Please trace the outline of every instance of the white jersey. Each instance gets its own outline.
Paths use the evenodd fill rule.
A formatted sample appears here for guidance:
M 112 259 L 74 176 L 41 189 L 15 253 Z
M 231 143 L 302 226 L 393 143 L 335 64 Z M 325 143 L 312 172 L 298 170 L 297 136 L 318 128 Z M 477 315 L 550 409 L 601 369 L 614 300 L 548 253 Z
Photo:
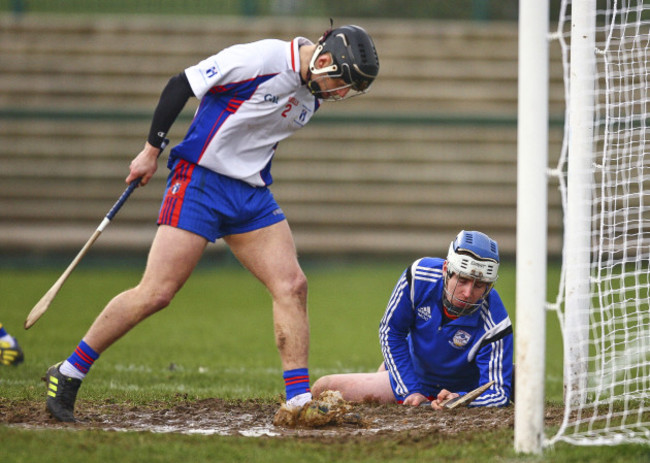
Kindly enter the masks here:
M 270 167 L 278 143 L 305 125 L 319 107 L 320 102 L 301 81 L 299 46 L 313 44 L 307 38 L 299 37 L 290 42 L 270 39 L 229 47 L 193 66 L 184 70 L 194 93 L 201 101 L 191 125 L 183 141 L 171 150 L 170 161 L 181 158 L 226 176 L 244 181 L 254 186 L 265 186 L 272 183 Z

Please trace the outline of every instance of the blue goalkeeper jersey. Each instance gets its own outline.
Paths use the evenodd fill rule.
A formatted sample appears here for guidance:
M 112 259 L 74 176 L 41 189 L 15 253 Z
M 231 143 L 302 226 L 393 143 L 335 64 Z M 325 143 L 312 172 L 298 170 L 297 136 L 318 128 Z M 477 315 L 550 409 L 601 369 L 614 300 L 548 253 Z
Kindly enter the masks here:
M 492 290 L 479 309 L 474 314 L 450 320 L 444 316 L 442 303 L 444 279 L 442 270 L 444 259 L 425 257 L 414 262 L 401 276 L 394 289 L 379 327 L 380 345 L 395 397 L 400 402 L 413 393 L 420 393 L 433 399 L 443 388 L 462 395 L 494 379 L 495 384 L 474 401 L 471 406 L 504 406 L 509 404 L 512 390 L 513 358 L 513 344 L 512 325 L 507 312 L 496 290 Z

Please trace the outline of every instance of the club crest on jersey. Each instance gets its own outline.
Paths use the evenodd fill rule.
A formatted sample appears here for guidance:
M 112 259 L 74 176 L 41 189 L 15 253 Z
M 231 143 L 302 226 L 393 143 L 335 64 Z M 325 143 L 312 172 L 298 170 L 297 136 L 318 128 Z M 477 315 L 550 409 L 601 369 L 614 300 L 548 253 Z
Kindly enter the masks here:
M 301 105 L 300 112 L 297 116 L 293 121 L 297 126 L 302 127 L 310 120 L 312 111 L 306 106 L 305 105 Z
M 426 321 L 430 319 L 431 317 L 431 309 L 428 305 L 424 307 L 418 307 L 417 309 L 417 313 L 418 317 Z
M 460 349 L 464 348 L 469 342 L 471 338 L 470 334 L 463 330 L 457 330 L 452 339 L 449 343 L 455 348 Z
M 218 74 L 218 69 L 216 65 L 213 66 L 205 70 L 205 73 L 208 78 L 212 78 Z

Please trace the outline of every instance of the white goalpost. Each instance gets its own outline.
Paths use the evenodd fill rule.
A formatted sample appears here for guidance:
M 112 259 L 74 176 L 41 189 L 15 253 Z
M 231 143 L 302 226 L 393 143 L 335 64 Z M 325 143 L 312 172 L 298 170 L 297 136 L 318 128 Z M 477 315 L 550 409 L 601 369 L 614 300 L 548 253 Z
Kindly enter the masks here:
M 544 403 L 544 368 L 546 277 L 547 182 L 546 173 L 548 162 L 548 0 L 520 0 L 518 84 L 518 127 L 517 200 L 516 267 L 517 271 L 516 296 L 516 324 L 515 337 L 516 363 L 515 388 L 517 392 L 515 411 L 515 447 L 518 452 L 537 453 L 541 451 L 543 427 Z
M 519 394 L 521 390 L 532 385 L 526 369 L 520 371 L 519 362 L 529 361 L 531 344 L 523 341 L 524 333 L 517 333 L 517 399 L 515 407 L 515 448 L 523 452 L 540 452 L 543 447 L 562 441 L 577 445 L 614 445 L 624 443 L 650 443 L 650 205 L 646 199 L 650 192 L 650 5 L 647 0 L 563 0 L 555 38 L 562 48 L 566 101 L 565 138 L 558 166 L 549 171 L 559 182 L 564 214 L 564 241 L 562 259 L 562 279 L 556 302 L 547 306 L 557 311 L 562 331 L 564 362 L 565 413 L 560 427 L 547 437 L 539 420 L 532 424 L 523 423 L 518 408 L 539 407 L 539 402 Z M 519 264 L 519 254 L 525 244 L 517 240 L 517 331 L 524 330 L 519 320 L 530 315 L 521 308 L 519 292 L 527 288 L 519 281 L 526 278 Z M 518 162 L 525 162 L 526 145 L 524 140 L 519 146 Z M 520 125 L 524 109 L 520 104 Z M 518 182 L 528 182 L 527 178 L 519 177 Z M 518 211 L 527 203 L 519 202 Z M 541 310 L 536 301 L 534 311 Z M 524 222 L 518 217 L 518 228 Z M 542 369 L 544 345 L 542 341 Z

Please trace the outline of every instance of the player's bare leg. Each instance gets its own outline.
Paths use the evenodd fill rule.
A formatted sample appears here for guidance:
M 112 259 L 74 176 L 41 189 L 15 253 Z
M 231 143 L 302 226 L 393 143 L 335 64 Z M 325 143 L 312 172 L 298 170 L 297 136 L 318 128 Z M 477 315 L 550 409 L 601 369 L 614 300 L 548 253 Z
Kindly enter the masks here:
M 46 407 L 56 420 L 69 422 L 76 421 L 74 410 L 77 393 L 83 378 L 94 361 L 106 349 L 143 319 L 167 306 L 177 292 L 183 285 L 197 264 L 207 243 L 206 239 L 186 231 L 163 225 L 159 227 L 153 242 L 144 274 L 139 284 L 113 298 L 96 319 L 73 354 L 64 362 L 51 366 L 46 373 L 47 391 Z
M 298 262 L 294 241 L 288 224 L 285 220 L 268 227 L 245 233 L 224 237 L 225 242 L 229 245 L 233 253 L 244 266 L 265 285 L 272 296 L 275 338 L 284 371 L 308 367 L 309 327 L 307 309 L 307 280 Z
M 207 244 L 207 239 L 190 232 L 161 224 L 158 229 L 151 248 L 143 277 L 137 286 L 121 293 L 111 300 L 94 322 L 85 336 L 83 340 L 98 353 L 102 352 L 141 321 L 147 317 L 167 306 L 189 277 L 196 266 Z
M 368 373 L 337 374 L 325 376 L 318 379 L 313 385 L 312 390 L 314 397 L 318 397 L 323 391 L 339 391 L 344 400 L 351 402 L 373 401 L 381 403 L 394 403 L 395 399 L 390 384 L 389 373 L 385 370 L 376 372 Z

